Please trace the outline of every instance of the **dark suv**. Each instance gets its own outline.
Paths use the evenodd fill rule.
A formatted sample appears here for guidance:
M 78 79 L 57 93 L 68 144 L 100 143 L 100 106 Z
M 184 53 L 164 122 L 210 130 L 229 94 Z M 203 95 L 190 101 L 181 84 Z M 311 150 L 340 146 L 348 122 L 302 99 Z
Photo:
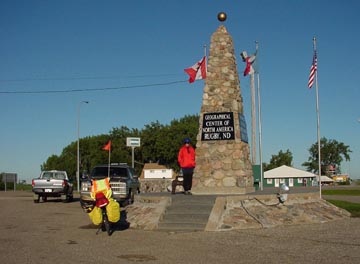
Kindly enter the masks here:
M 110 169 L 108 164 L 103 164 L 95 166 L 92 170 L 90 176 L 88 180 L 83 180 L 81 186 L 81 195 L 89 195 L 91 188 L 91 180 L 94 179 L 94 180 L 106 178 L 109 174 L 110 178 L 110 183 L 113 194 L 113 198 L 119 202 L 123 203 L 126 202 L 129 204 L 133 203 L 135 194 L 140 192 L 140 183 L 138 177 L 135 173 L 134 169 L 125 163 L 110 163 Z

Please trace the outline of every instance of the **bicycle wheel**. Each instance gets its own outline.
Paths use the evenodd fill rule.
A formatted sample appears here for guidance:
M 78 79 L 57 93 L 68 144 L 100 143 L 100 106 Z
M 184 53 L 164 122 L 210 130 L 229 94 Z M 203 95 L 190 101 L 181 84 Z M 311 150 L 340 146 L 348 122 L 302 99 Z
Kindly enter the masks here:
M 104 231 L 106 230 L 107 233 L 110 237 L 111 233 L 110 224 L 108 220 L 107 214 L 105 214 L 107 213 L 103 214 L 103 226 L 105 230 Z

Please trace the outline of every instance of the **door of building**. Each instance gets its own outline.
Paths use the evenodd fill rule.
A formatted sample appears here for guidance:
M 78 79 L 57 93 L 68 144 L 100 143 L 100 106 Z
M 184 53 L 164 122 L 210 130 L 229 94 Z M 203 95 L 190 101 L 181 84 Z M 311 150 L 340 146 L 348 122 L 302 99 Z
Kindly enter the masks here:
M 293 187 L 294 185 L 293 178 L 289 178 L 289 187 Z
M 275 187 L 279 187 L 279 179 L 275 179 Z

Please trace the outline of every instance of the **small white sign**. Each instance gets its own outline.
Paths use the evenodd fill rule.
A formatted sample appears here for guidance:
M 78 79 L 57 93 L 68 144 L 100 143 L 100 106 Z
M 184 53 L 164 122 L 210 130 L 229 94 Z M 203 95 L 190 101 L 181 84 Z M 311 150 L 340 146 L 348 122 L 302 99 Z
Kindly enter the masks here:
M 128 137 L 127 138 L 127 146 L 130 147 L 140 147 L 140 138 Z

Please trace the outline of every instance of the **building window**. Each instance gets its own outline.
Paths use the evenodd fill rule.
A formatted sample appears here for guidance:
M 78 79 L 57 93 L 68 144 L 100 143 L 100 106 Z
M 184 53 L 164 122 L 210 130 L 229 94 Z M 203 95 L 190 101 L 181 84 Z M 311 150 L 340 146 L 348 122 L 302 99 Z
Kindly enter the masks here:
M 267 179 L 267 184 L 272 184 L 273 183 L 272 179 Z
M 298 178 L 297 182 L 300 184 L 303 183 L 303 178 Z
M 281 184 L 285 183 L 285 179 L 283 178 L 280 179 L 280 184 Z

